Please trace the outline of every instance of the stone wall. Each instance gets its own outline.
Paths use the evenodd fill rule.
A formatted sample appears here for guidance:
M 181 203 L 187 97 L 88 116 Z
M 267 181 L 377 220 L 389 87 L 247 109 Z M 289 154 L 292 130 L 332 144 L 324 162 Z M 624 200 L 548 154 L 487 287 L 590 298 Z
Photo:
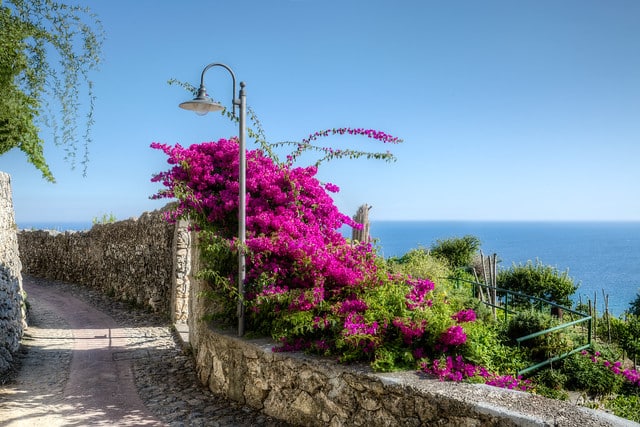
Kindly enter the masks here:
M 14 217 L 10 176 L 4 172 L 0 172 L 0 376 L 10 369 L 13 358 L 13 354 L 18 350 L 24 327 L 24 311 L 21 274 L 21 264 L 18 251 L 17 230 Z
M 18 234 L 19 245 L 24 274 L 50 279 L 80 284 L 99 290 L 118 299 L 132 302 L 172 316 L 171 301 L 176 296 L 172 293 L 174 278 L 178 275 L 183 275 L 180 271 L 176 272 L 174 264 L 176 246 L 173 241 L 179 236 L 175 225 L 169 224 L 162 218 L 163 209 L 148 213 L 144 213 L 138 218 L 106 224 L 96 224 L 89 231 L 75 232 L 70 231 L 62 232 L 37 230 L 33 231 L 21 230 Z M 184 311 L 180 316 L 185 317 Z
M 635 424 L 608 414 L 526 393 L 478 384 L 443 382 L 422 376 L 416 372 L 374 374 L 368 367 L 339 365 L 334 360 L 289 353 L 275 353 L 270 350 L 275 343 L 265 340 L 237 339 L 233 331 L 224 332 L 208 328 L 203 331 L 196 357 L 199 379 L 213 391 L 225 395 L 234 400 L 262 410 L 267 414 L 295 425 L 314 426 L 421 426 L 432 425 L 456 427 L 465 426 L 574 426 L 578 427 L 631 426 Z
M 334 359 L 315 357 L 297 353 L 278 353 L 271 350 L 277 344 L 269 339 L 237 338 L 237 330 L 222 330 L 203 320 L 206 314 L 216 310 L 214 304 L 204 296 L 208 285 L 192 277 L 190 282 L 189 339 L 195 357 L 199 380 L 215 393 L 220 393 L 236 401 L 262 410 L 267 414 L 295 425 L 314 426 L 419 426 L 428 425 L 451 426 L 573 426 L 577 427 L 630 426 L 636 424 L 602 412 L 592 410 L 569 403 L 521 392 L 477 384 L 442 382 L 414 372 L 376 374 L 367 366 L 338 364 Z M 199 257 L 193 256 L 192 271 L 198 271 Z M 194 250 L 198 243 L 197 238 L 192 236 Z

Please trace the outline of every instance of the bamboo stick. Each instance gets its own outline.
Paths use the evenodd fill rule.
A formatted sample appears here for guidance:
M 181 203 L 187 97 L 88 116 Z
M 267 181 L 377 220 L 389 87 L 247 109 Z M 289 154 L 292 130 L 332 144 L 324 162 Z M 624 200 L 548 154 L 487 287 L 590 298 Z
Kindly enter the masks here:
M 593 333 L 594 341 L 597 337 L 597 293 L 598 292 L 594 291 L 594 300 L 593 307 L 594 311 L 593 315 L 594 335 Z
M 602 291 L 604 303 L 604 318 L 606 323 L 607 329 L 608 339 L 608 343 L 611 344 L 611 327 L 610 318 L 609 307 L 608 300 L 609 302 L 609 297 L 605 292 L 604 288 L 603 287 Z
M 496 256 L 495 252 L 490 260 L 491 278 L 492 285 L 493 301 L 494 306 L 498 306 L 497 305 L 497 293 L 496 288 L 497 284 L 496 277 L 496 260 L 497 254 Z M 494 315 L 494 320 L 498 319 L 497 318 L 496 308 L 494 307 L 493 313 Z

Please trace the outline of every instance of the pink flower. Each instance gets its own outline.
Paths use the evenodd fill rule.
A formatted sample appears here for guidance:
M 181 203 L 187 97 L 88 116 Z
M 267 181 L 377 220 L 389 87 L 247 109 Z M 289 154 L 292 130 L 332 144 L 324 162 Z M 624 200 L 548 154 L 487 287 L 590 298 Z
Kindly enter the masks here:
M 476 314 L 474 310 L 470 309 L 466 310 L 462 310 L 455 314 L 450 317 L 458 323 L 472 322 L 476 320 Z
M 338 313 L 343 314 L 355 312 L 363 312 L 367 310 L 368 306 L 364 301 L 357 299 L 350 299 L 343 302 L 340 306 Z
M 411 345 L 415 339 L 420 337 L 424 334 L 427 325 L 427 321 L 423 320 L 419 323 L 409 320 L 397 318 L 392 321 L 392 325 L 398 328 L 403 338 L 403 342 L 408 345 Z
M 347 317 L 344 322 L 344 328 L 343 333 L 348 336 L 349 335 L 376 335 L 378 328 L 378 322 L 366 323 L 363 316 L 359 314 L 354 313 L 350 313 Z
M 324 186 L 327 191 L 334 193 L 336 193 L 340 191 L 340 188 L 337 186 L 331 183 L 326 183 Z
M 411 291 L 406 296 L 407 301 L 406 306 L 411 310 L 420 308 L 431 307 L 433 301 L 426 298 L 427 294 L 435 288 L 434 283 L 427 279 L 419 279 L 415 280 L 408 277 L 407 283 L 411 286 Z
M 323 185 L 316 179 L 317 167 L 296 168 L 279 165 L 259 151 L 247 151 L 247 284 L 268 277 L 272 279 L 268 289 L 253 293 L 254 297 L 282 294 L 298 289 L 319 289 L 318 293 L 308 297 L 308 304 L 301 300 L 294 302 L 291 307 L 306 310 L 324 300 L 324 292 L 336 288 L 356 286 L 368 277 L 375 278 L 376 268 L 372 247 L 366 244 L 351 246 L 338 230 L 344 225 L 359 227 L 350 217 L 339 212 L 327 191 L 337 191 L 338 187 L 332 184 Z M 236 248 L 238 192 L 238 141 L 222 139 L 216 142 L 197 144 L 184 148 L 178 144 L 174 146 L 153 143 L 151 147 L 164 151 L 168 156 L 169 170 L 155 175 L 151 181 L 162 183 L 166 189 L 158 192 L 156 198 L 179 198 L 176 210 L 167 213 L 166 220 L 173 221 L 185 217 L 196 219 L 198 229 L 213 223 L 218 234 L 228 239 L 232 250 Z
M 523 391 L 527 391 L 531 389 L 532 385 L 530 380 L 523 380 L 521 376 L 515 377 L 509 375 L 499 376 L 495 375 L 490 379 L 485 382 L 485 384 L 501 388 L 513 389 Z
M 619 361 L 613 362 L 606 360 L 601 361 L 595 356 L 599 356 L 602 354 L 599 352 L 595 352 L 593 356 L 589 357 L 588 354 L 585 350 L 580 353 L 587 358 L 588 356 L 593 363 L 597 364 L 601 363 L 605 367 L 609 368 L 612 373 L 616 375 L 622 375 L 625 379 L 627 381 L 633 385 L 640 387 L 640 372 L 633 369 L 629 369 L 621 370 L 622 363 Z
M 445 361 L 444 367 L 439 359 L 433 360 L 432 367 L 425 363 L 422 364 L 422 370 L 427 373 L 438 377 L 440 381 L 448 380 L 453 381 L 461 381 L 465 379 L 473 377 L 481 373 L 484 370 L 474 365 L 466 363 L 462 357 L 458 355 L 455 359 L 450 356 L 448 356 Z
M 466 343 L 467 337 L 462 326 L 455 325 L 448 328 L 440 337 L 440 342 L 447 346 L 458 346 Z

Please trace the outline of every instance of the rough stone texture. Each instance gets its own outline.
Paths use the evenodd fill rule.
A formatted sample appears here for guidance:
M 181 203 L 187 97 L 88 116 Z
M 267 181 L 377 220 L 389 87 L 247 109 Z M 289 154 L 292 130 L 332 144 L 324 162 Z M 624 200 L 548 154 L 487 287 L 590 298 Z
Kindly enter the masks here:
M 18 349 L 25 325 L 25 316 L 23 300 L 21 273 L 21 264 L 18 251 L 17 230 L 14 218 L 10 175 L 0 171 L 0 375 L 11 368 L 13 356 Z
M 173 281 L 175 276 L 173 250 L 174 246 L 175 226 L 164 221 L 162 217 L 162 210 L 143 213 L 140 217 L 114 223 L 94 225 L 89 231 L 77 232 L 35 231 L 21 230 L 18 234 L 19 247 L 24 273 L 38 277 L 86 285 L 121 300 L 133 302 L 141 306 L 148 306 L 155 311 L 171 315 L 170 307 Z
M 175 323 L 185 324 L 188 322 L 189 308 L 189 297 L 191 266 L 192 262 L 191 257 L 191 236 L 187 221 L 181 220 L 176 225 L 175 230 L 173 252 L 176 255 L 173 263 L 173 272 L 174 284 L 172 291 L 172 321 Z
M 203 334 L 196 355 L 196 367 L 200 380 L 215 393 L 221 393 L 239 402 L 261 410 L 267 415 L 295 424 L 309 426 L 415 426 L 428 425 L 451 426 L 629 426 L 637 424 L 608 414 L 526 393 L 476 384 L 443 382 L 412 372 L 378 374 L 363 366 L 342 366 L 331 360 L 296 354 L 272 353 L 271 348 L 276 344 L 268 340 L 248 340 L 235 337 L 233 331 L 223 331 L 204 326 L 200 330 Z

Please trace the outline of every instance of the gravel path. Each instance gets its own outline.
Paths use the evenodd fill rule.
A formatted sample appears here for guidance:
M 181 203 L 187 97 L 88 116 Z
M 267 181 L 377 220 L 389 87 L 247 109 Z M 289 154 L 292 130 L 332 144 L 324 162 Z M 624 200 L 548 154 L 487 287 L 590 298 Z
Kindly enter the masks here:
M 26 331 L 18 358 L 18 368 L 6 384 L 0 386 L 0 425 L 5 426 L 164 426 L 287 426 L 259 412 L 216 395 L 200 385 L 196 376 L 192 357 L 181 348 L 166 320 L 120 302 L 116 302 L 97 292 L 79 286 L 24 276 L 23 281 L 30 306 L 29 326 Z

